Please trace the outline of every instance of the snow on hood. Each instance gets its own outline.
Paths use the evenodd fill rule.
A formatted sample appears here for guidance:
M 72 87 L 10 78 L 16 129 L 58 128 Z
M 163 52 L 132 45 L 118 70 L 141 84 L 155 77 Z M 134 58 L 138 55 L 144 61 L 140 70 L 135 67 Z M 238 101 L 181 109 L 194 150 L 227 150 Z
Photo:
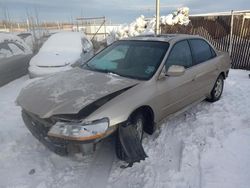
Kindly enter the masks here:
M 79 58 L 80 60 L 80 53 L 76 53 L 58 52 L 41 52 L 39 53 L 31 59 L 30 64 L 31 66 L 35 65 L 36 66 L 43 67 L 54 66 L 52 67 L 60 66 L 64 66 L 69 65 L 75 63 Z
M 154 18 L 150 19 L 146 19 L 142 14 L 140 17 L 135 20 L 135 21 L 128 25 L 119 26 L 119 27 L 113 29 L 109 34 L 109 35 L 107 39 L 107 43 L 110 44 L 116 40 L 118 40 L 124 38 L 137 36 L 141 34 L 153 34 L 155 33 L 155 29 L 156 19 Z M 166 16 L 161 16 L 160 19 L 160 24 L 165 25 L 177 25 L 175 24 L 184 25 L 188 25 L 190 21 L 189 18 L 189 8 L 187 7 L 181 7 L 183 8 L 178 8 L 177 11 L 173 12 L 173 13 Z
M 128 87 L 132 86 L 138 83 L 139 81 L 122 77 L 115 75 L 96 72 L 86 70 L 78 68 L 74 68 L 74 69 L 43 78 L 40 79 L 24 87 L 21 91 L 17 99 L 17 104 L 21 106 L 22 108 L 43 118 L 47 118 L 53 115 L 64 114 L 76 114 L 82 109 L 89 104 L 107 95 Z

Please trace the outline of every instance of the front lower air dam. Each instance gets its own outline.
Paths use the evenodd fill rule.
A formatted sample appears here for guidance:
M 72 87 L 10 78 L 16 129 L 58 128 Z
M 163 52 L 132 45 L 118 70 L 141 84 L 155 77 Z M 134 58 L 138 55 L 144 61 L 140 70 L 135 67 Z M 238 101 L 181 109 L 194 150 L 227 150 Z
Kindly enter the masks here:
M 48 136 L 51 137 L 63 138 L 63 139 L 75 141 L 86 141 L 99 139 L 105 137 L 106 134 L 108 134 L 109 126 L 109 120 L 106 118 L 102 118 L 104 119 L 94 121 L 89 123 L 81 122 L 58 122 L 54 125 L 51 128 L 48 133 Z

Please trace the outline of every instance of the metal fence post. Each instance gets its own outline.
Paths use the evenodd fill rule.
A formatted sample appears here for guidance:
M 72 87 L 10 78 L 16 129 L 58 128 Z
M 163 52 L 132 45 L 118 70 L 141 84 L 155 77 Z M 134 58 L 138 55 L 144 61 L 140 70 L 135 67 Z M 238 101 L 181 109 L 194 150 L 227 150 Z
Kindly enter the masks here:
M 233 34 L 233 29 L 234 17 L 234 13 L 232 9 L 231 12 L 231 20 L 230 33 L 229 48 L 229 54 L 231 57 L 232 51 L 232 46 L 233 38 L 232 40 Z
M 104 33 L 106 42 L 107 44 L 107 39 L 106 26 L 106 17 L 104 15 Z
M 156 21 L 155 30 L 155 34 L 158 35 L 159 33 L 159 24 L 160 10 L 160 0 L 156 0 Z

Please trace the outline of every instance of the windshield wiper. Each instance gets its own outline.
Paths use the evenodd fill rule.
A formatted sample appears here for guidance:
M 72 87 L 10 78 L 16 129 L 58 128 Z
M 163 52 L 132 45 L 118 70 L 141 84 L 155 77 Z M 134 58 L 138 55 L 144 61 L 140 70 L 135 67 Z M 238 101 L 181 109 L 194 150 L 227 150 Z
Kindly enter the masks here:
M 106 73 L 109 74 L 113 74 L 119 76 L 123 76 L 114 71 L 106 69 L 97 69 L 101 71 L 100 72 Z
M 133 79 L 140 80 L 148 80 L 145 78 L 141 78 L 136 76 L 121 74 L 111 70 L 105 69 L 97 69 L 88 65 L 88 63 L 87 63 L 85 64 L 84 64 L 83 68 L 85 67 L 89 70 L 97 72 L 108 73 L 106 74 L 110 73 L 115 74 L 119 76 Z
M 83 68 L 88 68 L 86 69 L 98 72 L 107 73 L 111 73 L 119 75 L 119 74 L 116 73 L 116 72 L 106 69 L 99 69 L 89 66 L 87 62 L 86 64 L 84 64 Z

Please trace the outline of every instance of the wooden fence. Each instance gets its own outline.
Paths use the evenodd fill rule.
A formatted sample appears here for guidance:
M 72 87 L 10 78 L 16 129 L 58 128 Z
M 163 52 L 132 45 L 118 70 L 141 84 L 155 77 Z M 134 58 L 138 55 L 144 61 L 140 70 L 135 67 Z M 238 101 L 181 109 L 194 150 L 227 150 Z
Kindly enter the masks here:
M 231 31 L 231 21 L 232 15 L 214 16 L 200 16 L 190 17 L 191 23 L 187 26 L 176 25 L 174 26 L 161 26 L 161 34 L 174 33 L 181 33 L 198 35 L 202 36 L 211 42 L 218 50 L 230 52 L 231 57 L 232 61 L 232 68 L 239 69 L 243 69 L 250 70 L 250 18 L 245 16 L 245 14 L 239 14 L 233 16 L 233 26 Z

